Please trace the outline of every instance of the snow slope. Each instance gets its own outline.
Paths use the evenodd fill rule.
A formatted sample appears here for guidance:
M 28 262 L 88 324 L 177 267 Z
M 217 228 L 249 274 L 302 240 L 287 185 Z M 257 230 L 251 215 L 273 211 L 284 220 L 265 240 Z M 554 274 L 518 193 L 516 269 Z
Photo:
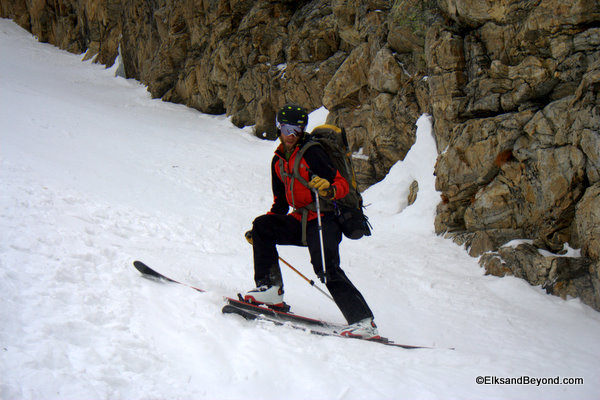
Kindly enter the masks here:
M 269 167 L 275 143 L 255 139 L 248 129 L 238 130 L 224 116 L 208 116 L 187 108 L 151 99 L 144 87 L 134 81 L 115 77 L 115 72 L 39 42 L 9 20 L 0 21 L 0 399 L 278 399 L 596 399 L 600 390 L 600 315 L 576 299 L 560 300 L 518 279 L 486 277 L 476 261 L 451 242 L 434 235 L 433 218 L 439 195 L 435 193 L 433 171 L 436 155 L 429 117 L 423 116 L 418 123 L 418 140 L 404 162 L 396 164 L 386 179 L 364 193 L 374 233 L 370 238 L 342 242 L 342 266 L 370 303 L 382 334 L 402 343 L 438 346 L 438 350 L 403 350 L 366 342 L 314 336 L 288 328 L 247 322 L 233 315 L 221 315 L 222 297 L 252 287 L 252 253 L 243 236 L 254 217 L 268 210 L 271 201 Z M 343 319 L 336 306 L 283 265 L 287 300 L 298 313 L 342 323 Z M 478 385 L 477 376 L 504 378 L 535 377 L 583 377 L 583 385 Z M 130 265 L 139 258 L 168 275 L 209 291 L 205 293 L 142 278 Z M 305 248 L 282 247 L 280 255 L 312 278 Z M 419 179 L 420 191 L 416 204 L 406 207 L 407 187 L 413 179 Z M 327 114 L 321 110 L 310 118 L 323 120 Z

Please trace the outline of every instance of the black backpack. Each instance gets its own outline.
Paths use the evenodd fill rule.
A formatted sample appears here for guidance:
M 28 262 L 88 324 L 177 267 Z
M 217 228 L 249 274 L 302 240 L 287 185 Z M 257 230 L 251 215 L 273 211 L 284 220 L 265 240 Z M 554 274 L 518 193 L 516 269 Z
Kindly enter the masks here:
M 351 239 L 359 239 L 365 236 L 370 236 L 372 227 L 363 211 L 363 199 L 357 187 L 356 178 L 352 163 L 352 155 L 349 148 L 345 130 L 336 126 L 326 124 L 315 127 L 307 137 L 306 144 L 300 149 L 296 159 L 301 160 L 306 150 L 311 146 L 320 145 L 328 155 L 332 163 L 349 184 L 349 193 L 341 199 L 331 201 L 323 200 L 326 204 L 323 209 L 333 209 L 344 235 Z M 298 169 L 300 163 L 295 163 L 293 175 L 305 186 L 308 187 L 308 183 L 301 178 Z

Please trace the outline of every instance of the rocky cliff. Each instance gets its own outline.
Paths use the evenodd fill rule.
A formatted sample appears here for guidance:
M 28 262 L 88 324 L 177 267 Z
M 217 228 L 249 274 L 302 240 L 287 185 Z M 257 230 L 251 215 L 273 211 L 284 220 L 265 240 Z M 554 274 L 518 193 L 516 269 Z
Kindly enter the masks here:
M 481 262 L 489 272 L 497 275 L 514 274 L 557 294 L 577 296 L 600 310 L 600 227 L 600 4 L 597 0 L 567 2 L 550 0 L 534 1 L 446 1 L 439 2 L 447 21 L 434 25 L 428 32 L 426 49 L 436 137 L 440 153 L 436 168 L 436 187 L 443 193 L 436 220 L 436 232 L 449 234 L 464 242 L 474 256 L 483 255 Z M 581 258 L 567 258 L 537 251 L 543 249 L 555 254 L 563 252 L 567 243 L 574 248 L 581 248 Z M 527 237 L 531 241 L 517 246 L 499 247 L 509 240 Z
M 315 0 L 311 1 L 223 0 L 135 0 L 123 2 L 112 0 L 2 0 L 0 16 L 11 18 L 42 40 L 110 66 L 120 53 L 125 75 L 143 82 L 154 97 L 187 105 L 208 113 L 228 113 L 237 126 L 254 125 L 258 136 L 273 138 L 275 112 L 284 102 L 295 101 L 313 110 L 323 105 L 330 111 L 329 121 L 346 127 L 353 151 L 362 155 L 355 158 L 362 188 L 382 179 L 395 162 L 402 159 L 415 141 L 415 120 L 423 113 L 432 113 L 439 152 L 436 183 L 441 195 L 435 226 L 436 231 L 464 244 L 490 274 L 519 276 L 557 295 L 578 297 L 600 311 L 600 5 L 597 0 L 512 0 L 490 1 L 456 0 Z M 577 257 L 560 256 L 569 248 L 582 249 Z M 502 246 L 513 239 L 527 239 L 518 245 Z

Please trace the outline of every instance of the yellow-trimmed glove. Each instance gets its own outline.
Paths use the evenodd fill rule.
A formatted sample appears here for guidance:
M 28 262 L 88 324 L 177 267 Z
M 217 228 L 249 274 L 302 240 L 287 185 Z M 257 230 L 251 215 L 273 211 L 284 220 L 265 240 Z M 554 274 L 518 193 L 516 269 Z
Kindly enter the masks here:
M 335 196 L 336 190 L 335 192 L 335 187 L 330 185 L 329 181 L 325 179 L 318 176 L 314 176 L 309 183 L 309 187 L 316 189 L 321 197 L 328 200 L 332 200 Z
M 244 236 L 250 245 L 253 245 L 252 230 L 250 230 L 246 232 Z

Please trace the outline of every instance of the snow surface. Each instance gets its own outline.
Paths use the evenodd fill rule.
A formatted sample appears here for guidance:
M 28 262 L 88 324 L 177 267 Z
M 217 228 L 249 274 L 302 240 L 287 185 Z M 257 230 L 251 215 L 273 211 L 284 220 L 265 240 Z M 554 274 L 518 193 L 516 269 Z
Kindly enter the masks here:
M 382 334 L 402 343 L 437 346 L 437 350 L 404 350 L 366 342 L 314 336 L 289 328 L 255 323 L 221 313 L 222 297 L 253 287 L 251 249 L 242 237 L 254 218 L 271 207 L 269 167 L 275 143 L 256 139 L 249 129 L 236 129 L 226 117 L 205 115 L 185 107 L 151 99 L 145 87 L 134 81 L 115 77 L 115 72 L 42 43 L 7 19 L 0 22 L 0 398 L 9 399 L 597 399 L 600 392 L 600 315 L 576 299 L 561 300 L 519 279 L 489 277 L 462 248 L 433 234 L 433 219 L 439 196 L 435 191 L 433 171 L 436 155 L 429 117 L 418 120 L 417 141 L 404 162 L 395 165 L 387 178 L 364 193 L 374 231 L 372 237 L 342 243 L 342 267 L 368 300 Z M 287 300 L 298 313 L 340 323 L 344 321 L 336 306 L 283 265 Z M 584 385 L 477 385 L 476 377 L 582 377 Z M 209 291 L 202 294 L 185 287 L 143 279 L 130 264 L 138 258 L 168 275 Z M 305 248 L 281 247 L 281 256 L 313 278 Z M 417 179 L 421 188 L 416 203 L 407 208 L 406 197 L 411 180 Z M 321 110 L 310 118 L 324 120 L 327 111 Z

